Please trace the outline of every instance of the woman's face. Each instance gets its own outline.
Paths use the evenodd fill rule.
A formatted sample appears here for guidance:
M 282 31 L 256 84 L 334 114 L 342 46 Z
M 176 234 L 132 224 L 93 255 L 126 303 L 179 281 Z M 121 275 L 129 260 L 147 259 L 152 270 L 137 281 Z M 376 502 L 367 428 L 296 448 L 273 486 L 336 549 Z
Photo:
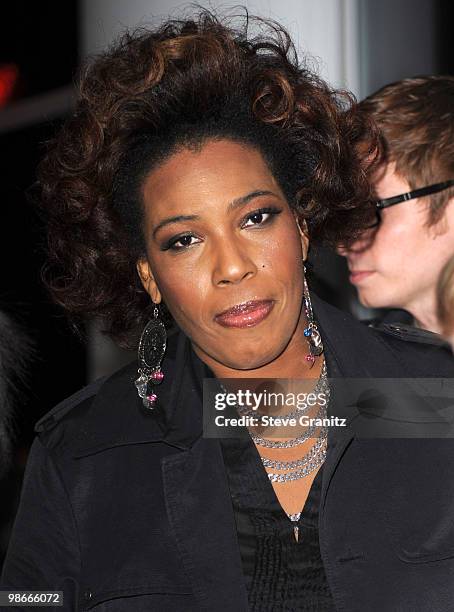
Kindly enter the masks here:
M 304 313 L 302 316 L 303 260 L 307 253 L 308 240 L 300 229 L 283 193 L 260 153 L 254 148 L 227 140 L 209 140 L 198 153 L 184 148 L 148 174 L 143 186 L 144 216 L 147 258 L 138 262 L 138 271 L 144 286 L 154 302 L 164 301 L 178 325 L 190 339 L 197 354 L 211 367 L 217 364 L 235 369 L 252 369 L 268 364 L 280 356 L 290 343 L 303 342 Z M 249 314 L 220 319 L 215 316 L 235 306 L 253 300 L 265 301 L 262 307 Z

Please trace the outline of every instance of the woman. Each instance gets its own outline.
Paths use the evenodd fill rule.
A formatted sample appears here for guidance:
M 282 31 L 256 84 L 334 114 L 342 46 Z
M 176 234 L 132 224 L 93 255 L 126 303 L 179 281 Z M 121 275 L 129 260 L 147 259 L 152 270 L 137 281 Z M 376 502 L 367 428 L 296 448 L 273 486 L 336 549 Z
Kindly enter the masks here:
M 353 241 L 370 221 L 366 170 L 354 145 L 369 138 L 374 151 L 373 132 L 358 118 L 356 110 L 298 62 L 289 37 L 277 23 L 257 20 L 262 32 L 253 39 L 245 27 L 236 29 L 204 9 L 194 19 L 169 21 L 156 29 L 126 35 L 106 53 L 94 60 L 83 75 L 75 114 L 50 151 L 39 172 L 48 219 L 50 263 L 45 276 L 55 298 L 74 315 L 103 316 L 108 333 L 121 344 L 138 348 L 138 359 L 109 378 L 96 381 L 53 409 L 38 422 L 21 501 L 2 575 L 2 588 L 62 590 L 66 609 L 122 610 L 446 610 L 454 594 L 450 578 L 454 563 L 454 531 L 451 527 L 454 483 L 440 474 L 454 465 L 454 448 L 449 440 L 358 440 L 345 430 L 307 429 L 298 437 L 267 437 L 247 428 L 248 437 L 228 438 L 203 436 L 203 379 L 222 379 L 234 389 L 249 379 L 311 379 L 313 386 L 326 391 L 329 377 L 450 376 L 452 363 L 443 349 L 402 341 L 365 327 L 320 300 L 306 288 L 304 267 L 310 241 Z M 319 397 L 314 413 L 325 414 Z

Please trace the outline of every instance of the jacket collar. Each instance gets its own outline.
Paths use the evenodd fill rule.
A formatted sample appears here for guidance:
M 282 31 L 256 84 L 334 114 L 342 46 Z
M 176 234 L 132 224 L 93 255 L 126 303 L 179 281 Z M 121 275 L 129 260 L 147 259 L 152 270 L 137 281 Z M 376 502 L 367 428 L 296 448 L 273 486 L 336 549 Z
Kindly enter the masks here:
M 83 428 L 75 434 L 75 456 L 84 456 L 107 448 L 127 444 L 163 441 L 179 449 L 189 449 L 202 434 L 203 426 L 201 401 L 203 378 L 215 377 L 210 368 L 203 363 L 193 350 L 189 339 L 180 329 L 175 329 L 168 337 L 167 349 L 162 366 L 164 379 L 157 389 L 159 405 L 153 410 L 144 409 L 138 396 L 134 383 L 137 373 L 137 362 L 132 362 L 108 378 L 100 388 L 85 419 Z M 329 375 L 343 377 L 396 376 L 396 361 L 389 349 L 377 339 L 373 332 L 347 314 L 329 305 L 315 295 L 311 294 L 314 313 L 325 345 L 325 354 Z

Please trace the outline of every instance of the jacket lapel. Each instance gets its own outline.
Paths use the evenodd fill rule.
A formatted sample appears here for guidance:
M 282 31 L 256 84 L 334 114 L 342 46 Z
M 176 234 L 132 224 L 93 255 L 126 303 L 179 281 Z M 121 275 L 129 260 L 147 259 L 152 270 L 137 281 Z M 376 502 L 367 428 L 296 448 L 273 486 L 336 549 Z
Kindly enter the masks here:
M 327 453 L 323 468 L 320 513 L 319 519 L 321 523 L 331 481 L 343 455 L 347 450 L 354 438 L 353 428 L 348 426 L 359 414 L 357 407 L 344 400 L 343 384 L 336 388 L 336 379 L 353 378 L 385 377 L 394 378 L 401 368 L 390 350 L 386 350 L 386 345 L 377 338 L 366 325 L 362 325 L 350 315 L 333 307 L 311 292 L 311 297 L 315 318 L 320 330 L 325 349 L 324 354 L 330 379 L 332 401 L 330 401 L 329 414 L 347 418 L 347 424 L 345 428 L 336 427 L 328 429 L 328 440 Z
M 217 439 L 209 439 L 202 436 L 202 407 L 201 384 L 204 376 L 210 375 L 211 371 L 193 353 L 186 338 L 181 338 L 184 345 L 181 356 L 184 375 L 173 408 L 172 421 L 165 439 L 175 445 L 188 447 L 181 452 L 164 457 L 162 461 L 162 473 L 165 501 L 169 521 L 184 565 L 199 603 L 201 610 L 237 611 L 246 612 L 249 608 L 236 532 L 235 520 L 220 445 Z
M 162 462 L 162 471 L 165 501 L 169 520 L 179 552 L 201 610 L 238 611 L 245 612 L 249 609 L 236 533 L 235 521 L 219 443 L 214 439 L 199 438 L 192 449 L 164 458 Z

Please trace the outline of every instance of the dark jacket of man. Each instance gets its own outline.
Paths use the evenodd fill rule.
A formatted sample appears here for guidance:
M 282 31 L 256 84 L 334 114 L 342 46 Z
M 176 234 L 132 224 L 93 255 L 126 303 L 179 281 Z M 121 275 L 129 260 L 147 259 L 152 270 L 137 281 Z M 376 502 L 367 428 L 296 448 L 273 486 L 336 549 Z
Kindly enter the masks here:
M 233 512 L 219 440 L 202 436 L 201 383 L 208 369 L 195 355 L 186 336 L 179 330 L 168 337 L 168 348 L 163 362 L 164 380 L 157 389 L 160 407 L 146 413 L 134 387 L 137 365 L 133 362 L 110 377 L 96 381 L 55 407 L 36 424 L 37 435 L 30 451 L 21 499 L 1 579 L 1 589 L 62 590 L 64 595 L 64 610 L 191 612 L 247 612 L 248 606 Z M 454 608 L 454 439 L 360 439 L 347 432 L 330 436 L 323 474 L 319 521 L 320 547 L 327 578 L 337 610 L 348 612 L 378 611 L 446 612 Z M 347 377 L 453 377 L 454 359 L 443 347 L 410 341 L 365 326 L 313 296 L 313 306 L 325 346 L 328 371 Z

